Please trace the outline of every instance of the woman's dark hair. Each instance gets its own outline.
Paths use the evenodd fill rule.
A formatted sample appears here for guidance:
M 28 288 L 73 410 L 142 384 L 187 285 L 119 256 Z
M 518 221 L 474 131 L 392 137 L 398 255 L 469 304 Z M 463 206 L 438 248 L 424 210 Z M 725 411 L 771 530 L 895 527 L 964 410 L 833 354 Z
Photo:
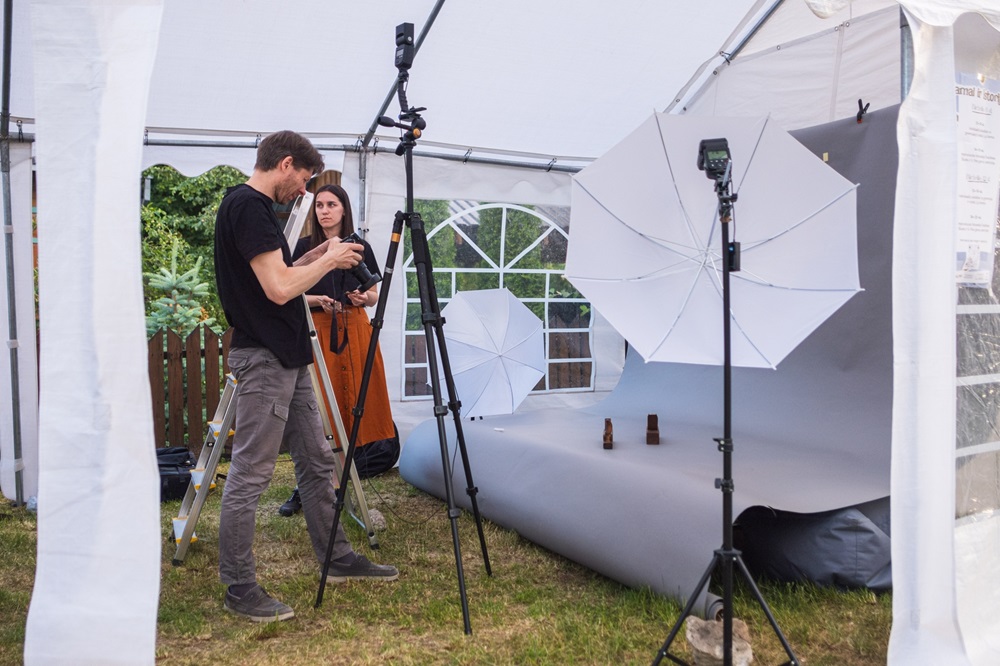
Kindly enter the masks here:
M 352 210 L 349 197 L 346 191 L 338 185 L 330 184 L 319 187 L 315 193 L 316 198 L 323 192 L 329 192 L 339 199 L 344 211 L 339 235 L 341 239 L 355 231 Z M 314 199 L 312 210 L 313 227 L 310 239 L 310 248 L 315 248 L 326 240 L 322 228 L 319 223 L 315 210 L 316 199 Z

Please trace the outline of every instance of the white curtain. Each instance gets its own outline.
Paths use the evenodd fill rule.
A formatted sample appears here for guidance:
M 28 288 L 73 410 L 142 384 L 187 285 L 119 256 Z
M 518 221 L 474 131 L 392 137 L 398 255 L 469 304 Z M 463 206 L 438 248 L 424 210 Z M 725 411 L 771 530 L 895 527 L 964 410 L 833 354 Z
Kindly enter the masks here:
M 159 489 L 150 405 L 140 264 L 139 181 L 146 102 L 162 11 L 162 0 L 33 0 L 32 11 L 36 128 L 41 344 L 37 568 L 26 629 L 25 664 L 47 664 L 154 664 L 161 544 Z
M 16 472 L 21 471 L 23 501 L 36 496 L 38 485 L 38 458 L 37 451 L 38 429 L 36 338 L 33 279 L 33 248 L 31 224 L 31 197 L 32 179 L 31 144 L 12 142 L 10 146 L 11 169 L 10 173 L 11 221 L 12 233 L 14 296 L 16 308 L 17 330 L 18 392 L 21 456 L 19 460 L 14 457 L 13 391 L 9 350 L 4 349 L 0 366 L 0 485 L 0 492 L 11 501 L 16 498 Z M 8 291 L 6 283 L 0 291 L 0 312 L 8 313 Z M 4 328 L 4 340 L 9 340 L 9 325 Z M 6 267 L 6 253 L 4 253 L 5 274 L 10 274 L 10 267 Z
M 1000 647 L 995 642 L 1000 628 L 995 601 L 1000 543 L 995 517 L 966 527 L 956 524 L 956 266 L 955 239 L 958 160 L 955 91 L 956 53 L 972 36 L 955 22 L 963 10 L 980 10 L 998 26 L 998 13 L 984 2 L 961 1 L 952 3 L 906 0 L 907 16 L 913 35 L 915 56 L 913 85 L 900 110 L 898 130 L 899 154 L 893 253 L 894 404 L 892 458 L 892 500 L 893 624 L 888 657 L 891 665 L 937 664 L 985 666 L 1000 663 Z M 997 76 L 987 57 L 977 71 Z

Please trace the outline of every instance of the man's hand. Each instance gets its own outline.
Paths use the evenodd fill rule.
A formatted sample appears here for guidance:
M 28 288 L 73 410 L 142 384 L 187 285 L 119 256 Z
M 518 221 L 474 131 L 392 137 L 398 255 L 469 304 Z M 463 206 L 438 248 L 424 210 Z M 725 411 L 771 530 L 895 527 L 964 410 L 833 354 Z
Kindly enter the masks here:
M 363 258 L 362 252 L 365 250 L 362 245 L 351 243 L 343 243 L 336 237 L 326 241 L 326 257 L 332 264 L 332 268 L 346 269 L 357 265 Z

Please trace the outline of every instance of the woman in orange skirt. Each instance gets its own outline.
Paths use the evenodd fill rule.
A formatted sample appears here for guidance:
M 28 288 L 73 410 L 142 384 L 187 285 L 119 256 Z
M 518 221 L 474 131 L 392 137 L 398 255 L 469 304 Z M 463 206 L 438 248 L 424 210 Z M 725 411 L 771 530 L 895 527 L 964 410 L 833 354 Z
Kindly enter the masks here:
M 356 270 L 334 270 L 322 278 L 306 295 L 336 401 L 346 432 L 350 436 L 354 421 L 353 411 L 357 403 L 370 343 L 372 330 L 366 307 L 374 306 L 378 299 L 377 284 L 363 291 Z M 357 438 L 354 461 L 360 477 L 365 478 L 384 472 L 394 466 L 399 454 L 399 443 L 392 417 L 381 353 L 376 349 Z M 324 185 L 316 191 L 313 206 L 313 230 L 310 236 L 300 239 L 293 253 L 293 260 L 330 238 L 342 238 L 355 232 L 349 196 L 339 185 Z M 379 268 L 370 245 L 362 240 L 364 248 L 364 263 L 370 273 L 379 274 Z M 282 515 L 290 515 L 297 510 L 297 492 L 281 508 Z

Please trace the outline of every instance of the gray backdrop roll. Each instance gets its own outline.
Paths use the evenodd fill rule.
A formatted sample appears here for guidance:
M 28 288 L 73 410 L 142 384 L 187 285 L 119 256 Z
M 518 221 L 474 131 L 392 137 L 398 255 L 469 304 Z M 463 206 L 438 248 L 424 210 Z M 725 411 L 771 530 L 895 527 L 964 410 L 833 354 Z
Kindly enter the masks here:
M 617 389 L 597 406 L 576 411 L 537 411 L 469 422 L 464 430 L 482 515 L 550 549 L 628 585 L 643 586 L 683 599 L 690 593 L 722 540 L 721 496 L 713 481 L 722 474 L 722 457 L 712 439 L 722 435 L 722 368 L 681 364 L 645 364 L 631 353 Z M 858 193 L 859 269 L 863 291 L 834 314 L 781 363 L 777 370 L 742 368 L 733 369 L 734 516 L 756 504 L 799 513 L 821 512 L 888 497 L 892 398 L 891 253 L 896 156 L 895 132 L 896 108 L 871 113 L 860 125 L 852 118 L 792 133 L 846 178 L 861 184 Z M 443 498 L 440 448 L 433 419 L 418 426 L 403 447 L 399 468 L 406 481 Z M 658 414 L 661 445 L 645 445 L 646 414 Z M 613 418 L 614 450 L 602 449 L 603 418 Z M 468 508 L 461 470 L 454 478 L 457 501 Z M 453 429 L 449 426 L 449 446 L 454 450 Z M 818 246 L 801 252 L 823 252 Z

